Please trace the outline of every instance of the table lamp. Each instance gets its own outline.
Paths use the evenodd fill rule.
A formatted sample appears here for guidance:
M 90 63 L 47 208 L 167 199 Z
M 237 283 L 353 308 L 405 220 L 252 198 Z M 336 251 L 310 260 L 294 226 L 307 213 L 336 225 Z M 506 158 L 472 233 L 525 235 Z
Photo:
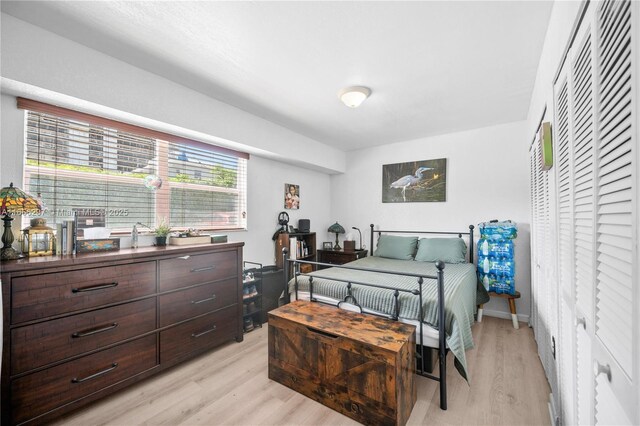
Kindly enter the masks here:
M 336 222 L 336 223 L 332 225 L 328 228 L 328 232 L 337 234 L 336 235 L 336 240 L 335 244 L 333 248 L 335 250 L 341 250 L 341 248 L 339 244 L 338 234 L 344 234 L 345 230 L 341 225 Z
M 12 182 L 9 187 L 0 188 L 0 213 L 3 217 L 4 225 L 4 231 L 1 240 L 4 246 L 0 250 L 0 260 L 8 260 L 17 259 L 21 257 L 12 246 L 14 238 L 11 228 L 12 214 L 39 214 L 42 210 L 42 205 L 38 199 L 13 186 Z

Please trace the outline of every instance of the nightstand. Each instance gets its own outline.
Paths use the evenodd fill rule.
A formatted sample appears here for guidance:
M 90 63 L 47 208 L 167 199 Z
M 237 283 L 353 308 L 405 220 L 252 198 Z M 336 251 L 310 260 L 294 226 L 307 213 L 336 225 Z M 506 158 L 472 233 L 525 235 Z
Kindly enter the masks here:
M 339 250 L 322 250 L 318 249 L 317 252 L 318 258 L 318 262 L 323 263 L 327 263 L 336 265 L 340 265 L 357 260 L 363 258 L 367 256 L 367 250 L 362 249 L 362 250 L 349 251 Z M 319 269 L 323 269 L 325 267 L 319 267 Z

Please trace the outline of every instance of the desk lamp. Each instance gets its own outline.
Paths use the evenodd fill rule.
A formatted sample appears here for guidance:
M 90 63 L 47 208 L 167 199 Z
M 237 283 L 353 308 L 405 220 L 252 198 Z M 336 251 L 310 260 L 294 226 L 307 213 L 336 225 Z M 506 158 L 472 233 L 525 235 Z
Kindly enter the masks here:
M 42 210 L 42 205 L 38 199 L 13 186 L 12 182 L 9 187 L 0 188 L 0 215 L 3 215 L 4 231 L 1 240 L 4 246 L 0 250 L 0 260 L 8 260 L 17 259 L 21 257 L 12 246 L 14 238 L 11 228 L 12 214 L 24 215 L 25 214 L 39 214 Z
M 344 234 L 345 230 L 337 221 L 336 223 L 332 225 L 328 228 L 328 232 L 337 234 L 336 235 L 336 240 L 335 244 L 333 248 L 335 250 L 341 250 L 341 248 L 339 244 L 338 234 Z

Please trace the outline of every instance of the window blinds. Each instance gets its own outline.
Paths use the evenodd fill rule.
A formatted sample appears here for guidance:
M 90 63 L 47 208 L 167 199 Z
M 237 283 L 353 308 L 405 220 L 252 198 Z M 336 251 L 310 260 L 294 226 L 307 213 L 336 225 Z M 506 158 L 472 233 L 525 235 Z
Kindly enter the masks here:
M 75 209 L 90 216 L 92 212 L 104 211 L 106 226 L 116 231 L 129 231 L 135 222 L 140 222 L 152 227 L 164 220 L 175 229 L 196 228 L 202 230 L 242 229 L 246 227 L 246 180 L 248 155 L 171 135 L 19 98 L 19 107 L 27 109 L 24 180 L 24 187 L 27 192 L 40 195 L 46 209 L 44 216 L 50 224 L 71 218 Z

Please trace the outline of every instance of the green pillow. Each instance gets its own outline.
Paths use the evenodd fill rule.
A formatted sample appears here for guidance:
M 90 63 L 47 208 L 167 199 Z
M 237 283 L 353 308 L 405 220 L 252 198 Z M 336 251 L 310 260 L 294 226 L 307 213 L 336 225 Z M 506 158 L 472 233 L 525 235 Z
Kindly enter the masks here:
M 463 238 L 423 238 L 419 240 L 417 253 L 415 257 L 415 261 L 430 262 L 434 262 L 440 260 L 446 263 L 466 263 L 466 259 L 465 257 L 467 248 Z
M 408 237 L 389 235 L 380 235 L 374 255 L 375 256 L 379 257 L 403 260 L 413 260 L 415 254 L 418 241 L 418 237 Z

